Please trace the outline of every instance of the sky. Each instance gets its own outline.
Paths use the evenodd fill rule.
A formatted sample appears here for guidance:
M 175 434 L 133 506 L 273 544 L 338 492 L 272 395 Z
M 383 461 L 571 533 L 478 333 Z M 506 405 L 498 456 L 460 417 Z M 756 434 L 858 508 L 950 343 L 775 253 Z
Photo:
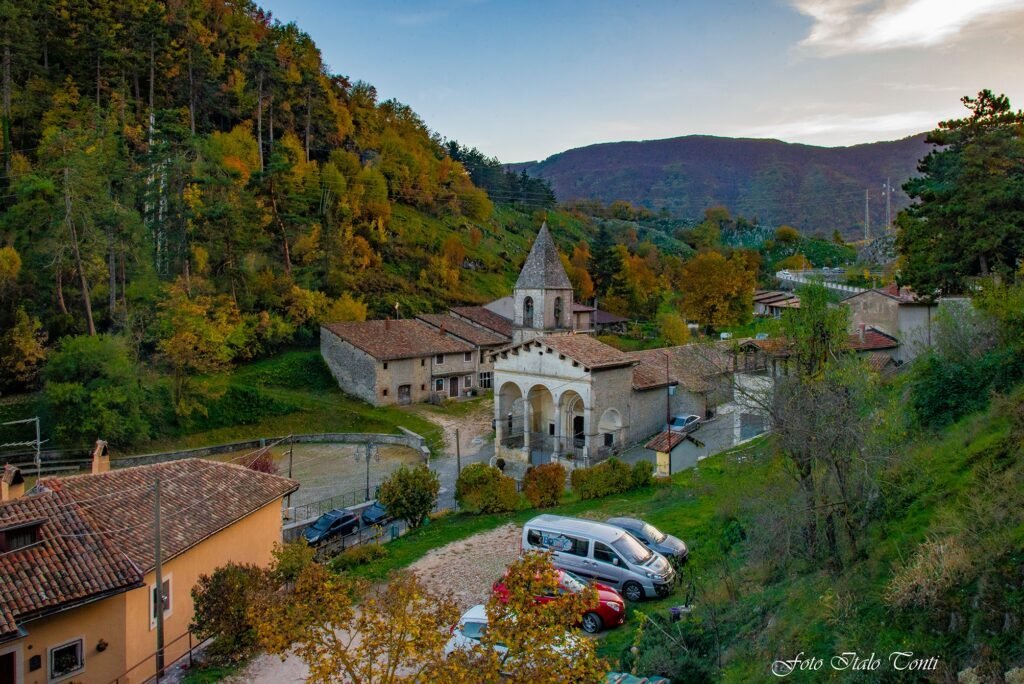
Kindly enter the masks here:
M 694 134 L 768 138 L 830 146 L 896 139 L 934 128 L 938 121 L 964 115 L 960 98 L 986 88 L 1008 95 L 1014 107 L 1024 107 L 1024 0 L 616 0 L 257 0 L 283 22 L 294 21 L 316 41 L 331 71 L 374 84 L 381 100 L 394 98 L 411 106 L 432 130 L 508 162 L 539 160 L 564 150 L 601 142 L 666 138 Z

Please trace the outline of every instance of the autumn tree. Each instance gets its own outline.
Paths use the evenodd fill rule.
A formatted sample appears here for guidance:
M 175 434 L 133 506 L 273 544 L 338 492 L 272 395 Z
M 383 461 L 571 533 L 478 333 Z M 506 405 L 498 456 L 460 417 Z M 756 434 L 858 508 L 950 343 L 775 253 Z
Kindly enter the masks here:
M 403 465 L 395 471 L 381 484 L 377 497 L 379 502 L 384 505 L 392 516 L 404 520 L 413 528 L 419 527 L 436 504 L 440 488 L 440 482 L 438 474 L 423 465 L 410 468 Z
M 46 356 L 45 344 L 46 335 L 38 318 L 30 316 L 22 306 L 15 311 L 13 323 L 8 329 L 0 334 L 0 389 L 29 388 L 35 384 Z
M 159 339 L 157 347 L 162 359 L 173 373 L 173 400 L 176 413 L 184 417 L 195 411 L 205 412 L 201 399 L 208 394 L 196 384 L 195 376 L 217 372 L 228 367 L 242 341 L 237 335 L 241 330 L 241 315 L 231 299 L 225 296 L 214 296 L 204 292 L 205 284 L 200 280 L 181 277 L 167 288 L 167 297 L 161 304 L 157 324 Z
M 690 336 L 689 329 L 686 323 L 677 312 L 665 312 L 658 315 L 658 324 L 661 337 L 667 342 L 672 345 L 683 345 L 690 341 Z
M 791 245 L 798 243 L 800 239 L 800 234 L 798 230 L 792 226 L 787 225 L 783 225 L 776 229 L 774 234 L 776 242 L 780 244 Z
M 578 593 L 560 592 L 558 575 L 546 554 L 528 552 L 510 565 L 503 581 L 505 591 L 492 595 L 487 604 L 488 625 L 477 647 L 466 653 L 459 653 L 452 660 L 457 663 L 466 663 L 475 675 L 473 681 L 488 682 L 504 678 L 514 682 L 600 682 L 611 667 L 597 656 L 594 642 L 584 637 L 577 625 L 583 616 L 597 601 L 596 591 L 591 586 Z M 557 595 L 556 601 L 538 602 L 536 596 Z
M 687 318 L 695 321 L 708 330 L 734 325 L 748 320 L 752 312 L 752 298 L 756 283 L 756 269 L 744 255 L 738 252 L 727 258 L 718 251 L 707 251 L 698 254 L 684 264 L 677 287 L 682 296 L 682 310 Z
M 332 573 L 319 564 L 310 564 L 301 571 L 291 592 L 266 593 L 253 602 L 250 613 L 262 649 L 283 659 L 294 652 L 309 669 L 308 682 L 330 684 L 340 681 L 371 682 L 377 684 L 475 681 L 476 677 L 459 663 L 444 659 L 444 649 L 449 636 L 449 627 L 458 621 L 459 613 L 451 597 L 438 595 L 428 590 L 415 573 L 403 572 L 392 575 L 385 586 L 372 590 L 368 583 Z

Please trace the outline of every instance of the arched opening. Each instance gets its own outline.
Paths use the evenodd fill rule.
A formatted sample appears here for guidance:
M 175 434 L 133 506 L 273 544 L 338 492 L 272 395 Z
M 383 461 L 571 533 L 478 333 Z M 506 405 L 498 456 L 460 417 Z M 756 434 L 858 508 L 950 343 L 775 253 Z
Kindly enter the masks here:
M 531 456 L 529 461 L 536 464 L 546 462 L 546 456 L 552 452 L 557 428 L 554 421 L 554 404 L 553 397 L 549 389 L 542 385 L 535 385 L 529 392 L 527 399 L 530 406 L 530 419 L 529 423 Z M 537 459 L 538 453 L 545 456 L 541 459 Z
M 622 420 L 620 412 L 612 407 L 604 411 L 598 424 L 599 440 L 599 447 L 610 449 L 614 447 L 622 442 Z
M 528 296 L 523 299 L 523 327 L 534 327 L 534 305 L 533 298 Z
M 563 328 L 563 312 L 562 297 L 556 297 L 554 301 L 554 323 L 556 328 Z
M 523 444 L 524 422 L 524 403 L 521 390 L 515 383 L 507 382 L 498 390 L 496 420 L 501 422 L 502 446 L 509 448 L 520 448 Z
M 560 435 L 562 439 L 561 452 L 570 453 L 582 457 L 585 445 L 586 426 L 583 399 L 576 391 L 568 390 L 560 397 L 560 410 L 561 418 Z

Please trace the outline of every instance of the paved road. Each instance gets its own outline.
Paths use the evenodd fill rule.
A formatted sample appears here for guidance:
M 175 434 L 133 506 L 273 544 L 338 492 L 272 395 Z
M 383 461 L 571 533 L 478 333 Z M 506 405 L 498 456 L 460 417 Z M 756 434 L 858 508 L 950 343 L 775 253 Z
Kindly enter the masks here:
M 459 459 L 463 468 L 472 463 L 489 462 L 494 453 L 494 447 L 493 442 L 488 441 L 481 444 L 463 445 L 461 460 L 452 455 L 442 455 L 431 459 L 430 468 L 438 474 L 441 484 L 441 490 L 438 502 L 439 508 L 454 508 L 455 504 L 454 497 L 456 481 L 458 477 Z

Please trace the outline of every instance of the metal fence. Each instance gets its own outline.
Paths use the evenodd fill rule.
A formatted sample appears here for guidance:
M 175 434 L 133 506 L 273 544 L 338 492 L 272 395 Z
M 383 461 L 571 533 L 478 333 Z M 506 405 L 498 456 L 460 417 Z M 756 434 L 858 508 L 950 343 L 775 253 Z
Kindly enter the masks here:
M 294 521 L 310 520 L 332 510 L 345 508 L 365 503 L 373 498 L 379 485 L 370 486 L 368 498 L 366 487 L 334 495 L 328 498 L 293 506 L 287 509 L 290 518 Z

